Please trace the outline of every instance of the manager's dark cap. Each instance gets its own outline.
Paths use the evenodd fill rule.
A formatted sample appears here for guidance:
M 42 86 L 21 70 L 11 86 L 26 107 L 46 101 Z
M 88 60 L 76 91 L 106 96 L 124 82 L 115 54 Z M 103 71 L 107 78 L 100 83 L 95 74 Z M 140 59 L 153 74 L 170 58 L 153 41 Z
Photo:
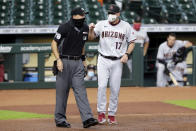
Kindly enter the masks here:
M 115 13 L 119 13 L 120 12 L 120 8 L 116 5 L 115 4 L 111 4 L 108 9 L 108 13 L 115 14 Z
M 82 16 L 89 13 L 90 12 L 85 12 L 84 8 L 79 7 L 75 7 L 77 8 L 74 8 L 71 12 L 72 17 L 74 15 L 81 15 Z

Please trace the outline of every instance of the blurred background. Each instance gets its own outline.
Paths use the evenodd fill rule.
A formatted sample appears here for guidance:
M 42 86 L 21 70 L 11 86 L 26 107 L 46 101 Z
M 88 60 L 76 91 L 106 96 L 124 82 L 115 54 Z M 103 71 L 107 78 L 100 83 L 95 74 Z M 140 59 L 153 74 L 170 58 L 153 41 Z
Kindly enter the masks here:
M 51 51 L 50 44 L 58 27 L 58 25 L 65 22 L 70 19 L 70 14 L 73 7 L 82 7 L 90 13 L 86 17 L 87 24 L 92 23 L 90 22 L 96 23 L 101 20 L 107 19 L 107 9 L 110 4 L 117 4 L 121 9 L 121 18 L 132 25 L 134 23 L 134 19 L 139 15 L 142 19 L 142 25 L 141 30 L 146 31 L 150 39 L 147 55 L 143 58 L 143 47 L 137 46 L 132 56 L 133 62 L 133 73 L 130 74 L 126 64 L 124 66 L 123 73 L 122 86 L 156 86 L 156 71 L 155 64 L 158 46 L 163 42 L 166 41 L 167 35 L 171 32 L 175 32 L 177 35 L 177 39 L 182 40 L 190 40 L 193 44 L 196 40 L 196 0 L 0 0 L 0 83 L 0 88 L 28 88 L 50 88 L 54 88 L 54 83 L 56 79 L 53 75 L 51 69 L 53 62 L 55 59 Z M 87 41 L 86 46 L 85 44 L 87 59 L 87 63 L 94 73 L 96 77 L 97 49 L 98 40 L 93 41 Z M 189 85 L 195 85 L 196 83 L 195 61 L 194 60 L 195 56 L 194 49 L 188 55 L 187 57 Z M 86 85 L 89 87 L 97 86 L 97 79 L 86 79 Z

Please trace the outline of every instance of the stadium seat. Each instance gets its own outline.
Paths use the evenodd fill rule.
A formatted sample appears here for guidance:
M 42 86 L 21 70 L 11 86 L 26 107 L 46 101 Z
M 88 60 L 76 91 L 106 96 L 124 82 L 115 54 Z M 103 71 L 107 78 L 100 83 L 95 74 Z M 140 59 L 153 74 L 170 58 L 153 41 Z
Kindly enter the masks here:
M 169 15 L 168 19 L 169 18 L 168 20 L 170 24 L 171 23 L 178 24 L 181 17 L 181 13 L 179 12 L 174 12 L 176 13 L 170 12 Z
M 145 17 L 143 18 L 142 19 L 142 23 L 147 24 L 157 24 L 157 21 L 155 19 L 147 17 L 148 18 Z
M 55 25 L 58 25 L 63 23 L 64 22 L 66 21 L 63 19 L 53 19 L 52 23 Z
M 146 0 L 142 1 L 146 3 L 143 3 L 142 7 L 144 10 L 142 11 L 147 12 L 148 12 L 149 16 L 150 17 L 151 17 L 157 20 L 158 22 L 161 18 L 160 19 L 160 15 L 162 8 L 159 1 L 155 0 Z
M 145 0 L 145 1 L 148 5 L 150 9 L 150 11 L 156 11 L 157 14 L 159 12 L 160 12 L 161 8 L 160 2 L 157 0 Z M 157 11 L 158 11 L 158 12 L 157 12 Z
M 15 0 L 15 2 L 24 4 L 29 0 Z
M 0 11 L 7 11 L 8 9 L 8 8 L 5 4 L 1 4 L 3 5 L 0 5 Z
M 180 7 L 181 11 L 187 13 L 192 12 L 196 13 L 196 11 L 193 5 L 194 4 L 180 4 Z
M 52 4 L 61 4 L 65 1 L 63 0 L 51 0 L 52 2 Z
M 48 19 L 47 15 L 49 15 L 44 11 L 45 12 L 41 11 L 34 11 L 33 16 L 33 18 L 31 22 L 33 22 L 31 23 L 36 25 L 39 24 L 37 25 L 41 24 L 39 25 L 47 24 L 48 23 Z
M 52 23 L 56 25 L 57 24 L 62 24 L 60 23 L 65 22 L 65 20 L 67 20 L 66 16 L 63 12 L 59 11 L 57 13 L 56 11 L 53 15 L 52 19 Z
M 19 18 L 28 19 L 26 18 L 30 16 L 27 16 L 26 12 L 20 11 L 16 12 L 14 14 L 14 19 L 17 18 L 15 19 Z
M 67 6 L 65 1 L 63 0 L 52 0 L 52 4 L 50 9 L 51 13 L 51 17 L 49 18 L 52 22 L 51 24 L 59 25 L 60 24 L 66 20 L 67 20 Z
M 0 0 L 0 25 L 26 25 L 30 24 L 34 25 L 45 24 L 59 24 L 69 19 L 72 9 L 76 7 L 82 7 L 86 10 L 89 11 L 89 15 L 86 16 L 86 21 L 88 25 L 91 21 L 95 23 L 100 20 L 107 19 L 107 10 L 109 5 L 112 4 L 113 0 L 109 0 L 110 2 L 105 3 L 102 7 L 97 0 Z M 162 23 L 196 23 L 196 0 L 141 0 L 139 1 L 127 1 L 126 8 L 123 8 L 121 15 L 122 18 L 130 23 L 134 23 L 134 18 L 138 15 L 145 18 L 144 23 L 151 23 L 155 22 Z
M 138 15 L 136 12 L 132 11 L 125 11 L 125 13 L 126 17 L 133 18 L 133 19 L 137 17 Z
M 69 1 L 70 3 L 70 8 L 72 9 L 76 7 L 84 7 L 83 2 L 83 0 L 73 0 Z
M 188 12 L 190 13 L 186 13 L 186 14 L 188 18 L 189 23 L 196 23 L 196 14 L 193 12 Z
M 130 18 L 128 20 L 127 18 L 127 22 L 130 24 L 133 24 L 134 23 L 134 19 Z
M 189 20 L 187 14 L 184 12 L 181 13 L 181 19 L 180 17 L 179 23 L 186 24 L 190 23 L 189 22 Z
M 179 21 L 181 17 L 181 12 L 178 7 L 180 6 L 178 5 L 174 2 L 170 0 L 165 0 L 167 1 L 162 0 L 165 2 L 163 2 L 161 15 L 164 15 L 162 16 L 166 18 L 169 23 L 177 23 L 175 24 L 179 23 Z
M 30 22 L 25 19 L 14 19 L 14 24 L 17 25 L 25 25 L 30 24 L 28 23 Z
M 168 19 L 167 21 L 169 15 L 168 12 L 168 11 L 165 5 L 162 5 L 162 9 L 160 13 L 161 19 L 161 23 L 166 23 L 164 24 L 168 23 Z
M 93 4 L 91 3 L 95 4 L 99 1 L 95 0 L 87 0 L 85 1 L 89 4 Z
M 103 18 L 101 14 L 101 12 L 97 11 L 92 11 L 94 12 L 89 12 L 90 24 L 91 22 L 96 23 L 100 20 L 103 20 Z
M 9 25 L 10 23 L 10 12 L 11 10 L 10 5 L 11 1 L 3 0 L 1 0 L 0 3 L 0 25 Z
M 126 10 L 121 13 L 123 18 L 124 17 L 125 17 L 125 21 L 126 21 L 131 24 L 135 21 L 133 20 L 139 15 L 137 13 L 133 11 Z
M 64 9 L 63 5 L 61 4 L 57 4 L 59 5 L 54 5 L 53 9 L 54 8 L 53 12 L 54 11 L 63 11 Z
M 128 4 L 128 9 L 131 11 L 135 12 L 141 16 L 142 14 L 141 5 L 142 7 L 142 1 L 129 1 Z
M 103 13 L 103 8 L 97 0 L 84 0 L 82 8 L 83 6 L 85 10 L 89 12 L 88 16 L 87 14 L 86 16 L 86 20 L 87 24 L 93 22 L 93 23 L 97 23 L 99 20 L 103 20 L 105 15 L 104 11 Z
M 186 13 L 187 18 L 190 24 L 191 23 L 196 23 L 196 1 L 192 0 L 178 0 L 179 6 L 179 8 L 182 10 L 180 11 Z
M 0 25 L 10 25 L 10 20 L 8 19 L 0 19 Z
M 29 1 L 25 0 L 15 0 L 14 3 L 13 14 L 12 18 L 13 20 L 13 24 L 16 25 L 25 25 L 29 24 L 30 18 L 29 3 Z
M 65 16 L 64 12 L 62 11 L 55 11 L 57 12 L 53 12 L 53 17 L 56 18 L 64 18 Z
M 92 14 L 92 17 L 96 17 L 97 16 L 98 18 L 101 14 L 100 13 L 101 6 L 99 5 L 101 4 L 95 3 L 88 5 L 88 10 L 91 12 L 89 12 L 91 16 Z M 95 16 L 93 16 L 94 14 Z
M 92 11 L 96 11 L 100 9 L 100 6 L 97 4 L 92 4 L 88 6 L 89 10 Z
M 187 4 L 192 3 L 192 0 L 178 0 L 179 3 L 183 4 Z
M 180 6 L 183 10 L 188 11 L 194 9 L 194 8 L 193 4 L 188 3 L 186 4 L 180 4 Z
M 32 22 L 33 25 L 47 25 L 48 23 L 48 21 L 44 19 L 34 19 Z
M 32 4 L 32 10 L 31 14 L 32 14 L 31 20 L 31 24 L 35 25 L 39 25 L 48 24 L 49 22 L 49 16 L 47 15 L 49 15 L 48 11 L 49 13 L 48 2 L 50 1 L 46 0 L 35 0 L 37 1 L 33 1 Z
M 161 0 L 160 3 L 165 5 L 167 7 L 171 5 L 172 4 L 174 4 L 175 6 L 176 2 L 175 0 Z

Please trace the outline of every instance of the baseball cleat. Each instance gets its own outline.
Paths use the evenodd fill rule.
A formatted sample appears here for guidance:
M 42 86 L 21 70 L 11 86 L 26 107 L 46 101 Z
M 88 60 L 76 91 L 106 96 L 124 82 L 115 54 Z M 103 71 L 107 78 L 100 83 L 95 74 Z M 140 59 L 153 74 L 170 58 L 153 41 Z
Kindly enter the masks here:
M 104 124 L 106 121 L 105 114 L 103 113 L 98 113 L 98 120 L 99 124 Z
M 111 124 L 118 124 L 115 118 L 115 116 L 108 116 L 108 123 Z

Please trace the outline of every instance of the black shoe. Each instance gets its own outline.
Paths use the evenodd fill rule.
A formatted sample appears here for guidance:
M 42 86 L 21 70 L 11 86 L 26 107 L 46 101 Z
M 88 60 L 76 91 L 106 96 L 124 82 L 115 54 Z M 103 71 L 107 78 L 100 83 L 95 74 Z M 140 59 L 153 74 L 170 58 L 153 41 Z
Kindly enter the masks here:
M 94 126 L 98 124 L 98 120 L 93 118 L 89 118 L 89 119 L 83 122 L 83 128 L 88 128 L 92 126 Z
M 64 121 L 64 122 L 57 124 L 55 125 L 58 127 L 71 128 L 71 125 L 68 123 Z

